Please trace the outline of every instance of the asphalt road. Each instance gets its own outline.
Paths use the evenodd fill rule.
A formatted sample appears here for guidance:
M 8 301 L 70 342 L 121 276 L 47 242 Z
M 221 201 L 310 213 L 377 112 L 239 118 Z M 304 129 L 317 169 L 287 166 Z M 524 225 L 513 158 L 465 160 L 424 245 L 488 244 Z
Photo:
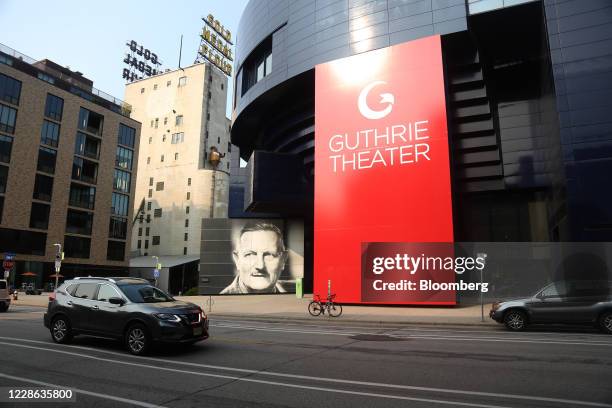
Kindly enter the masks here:
M 119 343 L 104 339 L 76 337 L 72 345 L 55 345 L 42 324 L 43 309 L 31 307 L 12 307 L 11 312 L 0 315 L 0 387 L 20 388 L 33 387 L 40 388 L 59 387 L 76 392 L 76 402 L 59 403 L 55 402 L 39 403 L 33 406 L 66 407 L 300 407 L 417 407 L 483 407 L 488 408 L 511 407 L 612 407 L 612 337 L 587 329 L 562 330 L 536 329 L 521 333 L 508 333 L 501 327 L 421 327 L 394 325 L 388 326 L 343 324 L 341 320 L 315 319 L 310 322 L 287 322 L 217 319 L 211 321 L 211 339 L 186 348 L 157 348 L 148 358 L 128 355 Z M 33 404 L 0 402 L 1 407 L 29 407 Z

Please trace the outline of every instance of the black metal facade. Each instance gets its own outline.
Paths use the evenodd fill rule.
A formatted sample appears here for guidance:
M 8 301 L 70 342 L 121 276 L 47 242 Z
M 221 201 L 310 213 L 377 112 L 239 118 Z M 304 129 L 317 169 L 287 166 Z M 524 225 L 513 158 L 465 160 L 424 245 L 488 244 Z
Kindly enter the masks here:
M 242 158 L 250 161 L 248 175 L 233 183 L 234 192 L 245 200 L 230 199 L 230 212 L 254 211 L 304 217 L 307 236 L 312 222 L 314 151 L 314 67 L 321 63 L 435 34 L 442 34 L 453 186 L 456 241 L 612 241 L 612 190 L 607 179 L 612 175 L 612 4 L 608 0 L 480 1 L 454 0 L 338 0 L 320 1 L 252 0 L 245 9 L 237 33 L 235 93 L 231 142 L 239 146 Z M 271 38 L 272 65 L 265 76 L 247 89 L 242 88 L 245 67 Z M 284 170 L 274 164 L 274 154 L 281 155 L 285 168 L 294 169 L 282 178 L 291 191 L 265 184 L 269 176 Z M 296 184 L 300 184 L 301 198 L 289 203 L 285 199 L 290 191 L 295 197 Z M 245 184 L 261 191 L 238 194 Z M 298 172 L 292 160 L 300 163 Z

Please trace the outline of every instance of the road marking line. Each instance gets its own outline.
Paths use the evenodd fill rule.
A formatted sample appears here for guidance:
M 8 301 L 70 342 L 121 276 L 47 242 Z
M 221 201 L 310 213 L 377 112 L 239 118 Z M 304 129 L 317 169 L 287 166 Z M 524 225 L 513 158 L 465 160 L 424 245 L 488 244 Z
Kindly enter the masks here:
M 14 344 L 10 343 L 0 342 L 0 344 L 39 350 L 50 351 L 91 359 L 104 362 L 158 370 L 200 376 L 228 379 L 228 380 L 249 382 L 270 385 L 285 387 L 311 390 L 336 393 L 381 398 L 422 402 L 435 403 L 446 405 L 460 406 L 480 408 L 511 408 L 506 406 L 458 402 L 453 401 L 441 400 L 394 395 L 345 390 L 332 388 L 309 386 L 255 379 L 228 375 L 214 374 L 191 371 L 133 363 L 91 356 L 79 353 L 66 352 L 57 350 L 51 350 L 38 347 Z M 106 398 L 113 399 L 124 402 L 130 401 L 136 405 L 150 407 L 158 407 L 155 405 L 125 399 L 118 397 L 105 396 Z M 25 381 L 37 384 L 51 386 L 55 385 L 32 380 L 24 379 Z M 73 389 L 78 392 L 82 392 L 85 390 Z M 0 373 L 0 376 L 11 377 Z M 96 394 L 96 396 L 102 396 L 105 394 Z
M 387 335 L 385 336 L 401 339 L 408 339 L 412 338 L 421 339 L 469 341 L 484 341 L 501 342 L 524 343 L 547 344 L 569 345 L 612 346 L 612 342 L 579 341 L 569 340 L 559 340 L 541 339 L 525 340 L 518 338 L 508 337 L 510 338 L 483 337 L 479 338 L 475 337 L 470 338 L 466 337 L 441 336 L 408 334 L 403 336 L 399 335 L 370 333 L 342 332 L 343 333 L 311 330 L 304 330 L 258 327 L 246 326 L 216 325 L 216 327 L 242 329 L 248 330 L 280 332 L 306 334 L 315 334 L 341 336 L 374 335 Z
M 491 326 L 491 330 L 465 330 L 461 329 L 457 330 L 448 329 L 434 329 L 415 326 L 409 328 L 400 326 L 393 327 L 389 326 L 388 327 L 335 325 L 308 323 L 301 324 L 271 321 L 266 321 L 265 319 L 257 320 L 243 320 L 235 319 L 217 320 L 211 317 L 211 325 L 218 326 L 217 322 L 232 324 L 243 324 L 252 325 L 260 322 L 265 324 L 279 326 L 283 327 L 290 326 L 321 328 L 361 329 L 377 331 L 394 332 L 408 331 L 465 333 L 498 333 L 505 332 L 501 325 Z M 533 334 L 551 336 L 570 336 L 600 338 L 606 335 L 591 332 L 579 333 L 575 333 L 563 331 L 559 332 L 539 331 L 537 332 L 513 333 L 514 336 L 518 336 L 525 337 Z
M 115 396 L 88 391 L 70 386 L 59 385 L 26 378 L 8 375 L 0 372 L 0 377 L 14 380 L 22 382 L 45 386 L 48 387 L 73 390 L 77 393 L 120 402 L 147 408 L 167 408 L 160 405 L 152 404 L 140 401 L 118 397 Z
M 323 382 L 397 389 L 415 391 L 436 392 L 441 393 L 474 396 L 480 396 L 533 401 L 552 402 L 557 403 L 598 407 L 612 408 L 612 405 L 600 403 L 544 397 L 473 391 L 456 390 L 383 383 L 371 382 L 320 377 L 247 369 L 236 368 L 163 359 L 140 356 L 140 357 L 104 350 L 99 350 L 88 347 L 78 346 L 66 346 L 70 348 L 74 348 L 143 360 L 202 368 L 216 369 L 226 371 L 231 371 L 243 373 L 251 375 L 262 375 Z M 103 359 L 98 357 L 52 349 L 0 342 L 0 344 L 5 344 L 20 347 L 31 348 L 48 351 L 52 351 L 64 354 L 71 354 L 104 361 L 110 361 L 128 364 L 132 363 Z M 0 337 L 0 339 L 5 339 L 18 340 L 49 345 L 49 343 L 34 340 L 4 337 Z M 200 373 L 202 375 L 216 376 L 214 374 Z

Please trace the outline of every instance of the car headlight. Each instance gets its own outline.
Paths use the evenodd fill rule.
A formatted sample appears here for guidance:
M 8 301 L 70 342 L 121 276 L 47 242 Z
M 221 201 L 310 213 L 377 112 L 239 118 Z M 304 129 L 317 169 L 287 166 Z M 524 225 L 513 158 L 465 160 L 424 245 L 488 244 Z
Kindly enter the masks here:
M 200 309 L 200 314 L 201 320 L 205 320 L 207 317 L 207 316 L 203 309 Z
M 500 308 L 501 304 L 501 302 L 497 301 L 492 304 L 492 311 L 496 311 Z
M 166 321 L 176 322 L 180 322 L 181 320 L 179 316 L 172 314 L 168 314 L 162 313 L 160 314 L 154 314 L 155 317 L 161 320 Z

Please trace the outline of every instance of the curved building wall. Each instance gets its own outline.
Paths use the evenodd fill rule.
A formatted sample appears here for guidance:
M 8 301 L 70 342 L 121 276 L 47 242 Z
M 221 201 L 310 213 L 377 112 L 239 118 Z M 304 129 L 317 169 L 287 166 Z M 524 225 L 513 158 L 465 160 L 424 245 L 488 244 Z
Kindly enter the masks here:
M 447 34 L 467 29 L 465 0 L 428 0 L 424 1 L 404 0 L 333 0 L 323 1 L 255 0 L 249 2 L 240 20 L 236 43 L 236 94 L 233 121 L 239 122 L 241 112 L 260 96 L 283 82 L 313 68 L 317 64 L 435 34 Z M 258 45 L 272 34 L 272 72 L 242 95 L 241 70 L 244 61 Z

